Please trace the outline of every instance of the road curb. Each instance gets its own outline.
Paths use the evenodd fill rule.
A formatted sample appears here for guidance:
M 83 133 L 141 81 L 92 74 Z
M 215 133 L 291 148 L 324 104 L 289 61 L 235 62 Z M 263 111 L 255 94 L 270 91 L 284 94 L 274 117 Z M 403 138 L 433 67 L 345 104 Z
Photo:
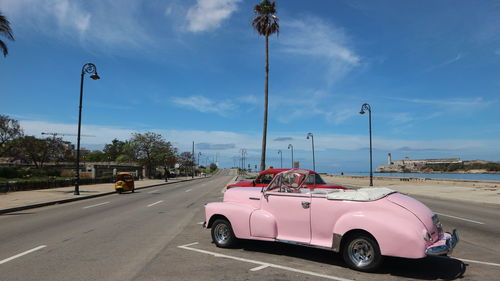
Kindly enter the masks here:
M 105 196 L 113 194 L 116 194 L 116 190 L 112 192 L 109 192 L 81 197 L 65 199 L 29 205 L 24 206 L 5 209 L 0 209 L 0 215 L 20 211 L 37 208 L 48 206 L 52 205 L 61 204 L 77 201 L 94 198 Z M 179 183 L 184 182 L 202 179 L 211 178 L 212 175 L 206 177 L 189 179 L 172 182 L 168 182 L 157 184 L 139 187 L 135 189 L 139 190 L 159 186 L 169 184 Z

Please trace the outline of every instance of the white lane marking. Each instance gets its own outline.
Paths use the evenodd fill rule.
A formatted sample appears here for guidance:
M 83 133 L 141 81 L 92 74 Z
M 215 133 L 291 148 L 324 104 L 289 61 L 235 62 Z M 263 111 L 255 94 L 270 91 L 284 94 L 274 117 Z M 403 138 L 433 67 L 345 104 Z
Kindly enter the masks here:
M 486 265 L 488 265 L 500 267 L 500 264 L 487 262 L 472 260 L 460 258 L 454 257 L 452 257 L 462 261 L 466 262 L 475 263 Z
M 260 267 L 264 266 L 269 267 L 290 271 L 323 278 L 332 280 L 343 281 L 355 281 L 351 279 L 347 279 L 339 277 L 327 275 L 309 271 L 296 269 L 294 268 L 259 261 L 226 255 L 208 251 L 189 247 L 190 246 L 198 244 L 198 241 L 190 244 L 179 246 L 177 247 L 183 249 L 202 253 L 212 255 L 216 257 L 220 257 L 225 258 L 256 264 Z
M 464 218 L 454 216 L 450 215 L 448 215 L 440 213 L 434 212 L 434 213 L 439 215 L 442 216 L 453 218 L 461 220 L 470 222 L 478 224 L 485 224 L 482 222 L 477 221 Z
M 109 203 L 111 202 L 105 202 L 97 204 L 84 207 L 81 209 L 85 209 L 99 206 L 104 205 Z
M 152 194 L 157 192 L 160 190 L 156 190 L 148 192 L 148 194 Z
M 163 202 L 163 200 L 159 200 L 161 201 L 158 201 L 154 203 L 147 205 L 147 207 L 150 207 Z
M 204 224 L 204 222 L 199 222 L 196 224 L 200 225 Z
M 269 265 L 263 265 L 250 269 L 250 271 L 256 271 L 269 267 Z
M 184 192 L 189 192 L 193 189 L 189 189 Z
M 0 261 L 0 264 L 2 264 L 25 255 L 36 251 L 46 247 L 46 245 L 43 245 L 36 247 L 27 251 L 20 253 L 11 257 Z

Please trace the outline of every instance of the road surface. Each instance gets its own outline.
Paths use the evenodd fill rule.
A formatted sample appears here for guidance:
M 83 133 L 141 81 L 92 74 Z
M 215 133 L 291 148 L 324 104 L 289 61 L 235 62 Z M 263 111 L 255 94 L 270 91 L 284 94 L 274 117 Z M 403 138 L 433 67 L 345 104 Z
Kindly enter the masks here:
M 0 216 L 0 280 L 52 280 L 260 280 L 428 280 L 443 279 L 482 280 L 498 280 L 500 275 L 500 207 L 424 198 L 418 198 L 438 213 L 446 230 L 456 227 L 460 231 L 461 239 L 451 258 L 434 257 L 417 260 L 387 258 L 379 273 L 362 273 L 348 269 L 339 255 L 330 251 L 268 242 L 244 241 L 235 249 L 222 249 L 215 247 L 211 240 L 209 231 L 201 227 L 204 217 L 203 204 L 222 199 L 221 189 L 234 177 L 233 171 L 223 170 L 218 175 L 199 181 L 173 184 L 141 190 L 133 194 L 114 195 L 25 211 Z

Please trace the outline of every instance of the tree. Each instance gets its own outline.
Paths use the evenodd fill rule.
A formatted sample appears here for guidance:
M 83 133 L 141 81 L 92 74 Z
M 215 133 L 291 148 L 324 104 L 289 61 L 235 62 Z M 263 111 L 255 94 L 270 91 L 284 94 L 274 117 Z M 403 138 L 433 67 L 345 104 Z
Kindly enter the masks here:
M 113 139 L 111 144 L 106 144 L 103 150 L 104 154 L 105 154 L 106 160 L 112 161 L 116 161 L 119 156 L 126 153 L 125 148 L 126 150 L 126 142 L 121 141 L 117 139 Z
M 38 168 L 42 168 L 45 163 L 52 160 L 57 160 L 64 156 L 65 150 L 62 139 L 60 138 L 54 138 L 40 139 L 33 136 L 25 136 L 15 140 L 16 148 L 20 153 L 27 157 Z
M 211 172 L 216 171 L 218 167 L 217 166 L 215 163 L 211 163 L 209 167 L 210 171 Z
M 265 36 L 265 54 L 266 58 L 265 63 L 265 81 L 264 104 L 264 118 L 263 133 L 262 144 L 261 161 L 260 168 L 262 172 L 265 168 L 266 148 L 267 130 L 268 108 L 268 85 L 269 63 L 269 36 L 275 33 L 279 33 L 278 17 L 275 15 L 277 12 L 275 7 L 277 3 L 266 0 L 262 0 L 262 2 L 254 7 L 254 12 L 256 16 L 253 20 L 252 24 L 259 34 L 260 35 Z
M 130 144 L 133 149 L 136 158 L 138 162 L 146 167 L 146 172 L 148 177 L 152 177 L 152 170 L 158 166 L 164 164 L 166 156 L 170 154 L 174 151 L 170 142 L 166 142 L 160 134 L 157 134 L 152 132 L 148 132 L 143 134 L 137 133 L 133 134 L 133 136 L 130 141 Z
M 85 161 L 92 162 L 103 162 L 107 161 L 107 158 L 105 153 L 99 150 L 94 150 L 96 151 L 92 151 L 84 156 Z
M 180 169 L 185 171 L 183 172 L 186 174 L 187 174 L 192 171 L 189 170 L 193 169 L 194 165 L 194 158 L 191 152 L 182 152 L 179 156 L 178 163 L 179 161 Z
M 10 118 L 6 115 L 0 115 L 0 157 L 8 155 L 13 145 L 12 141 L 15 139 L 23 136 L 23 131 L 20 126 L 18 121 Z
M 10 23 L 4 15 L 0 12 L 0 35 L 1 35 L 12 41 L 14 41 L 13 33 L 11 27 L 10 28 Z M 4 56 L 5 58 L 8 54 L 8 50 L 7 46 L 3 40 L 0 40 L 0 49 L 1 49 Z

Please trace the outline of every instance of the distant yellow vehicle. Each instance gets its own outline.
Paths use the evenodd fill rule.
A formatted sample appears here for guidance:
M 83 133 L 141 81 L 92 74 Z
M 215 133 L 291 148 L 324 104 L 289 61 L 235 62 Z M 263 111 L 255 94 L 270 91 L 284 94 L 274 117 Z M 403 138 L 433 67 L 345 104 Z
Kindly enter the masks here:
M 115 185 L 115 189 L 117 193 L 121 193 L 127 191 L 135 192 L 134 180 L 133 176 L 129 173 L 125 172 L 120 172 L 122 173 L 118 173 L 116 178 Z

